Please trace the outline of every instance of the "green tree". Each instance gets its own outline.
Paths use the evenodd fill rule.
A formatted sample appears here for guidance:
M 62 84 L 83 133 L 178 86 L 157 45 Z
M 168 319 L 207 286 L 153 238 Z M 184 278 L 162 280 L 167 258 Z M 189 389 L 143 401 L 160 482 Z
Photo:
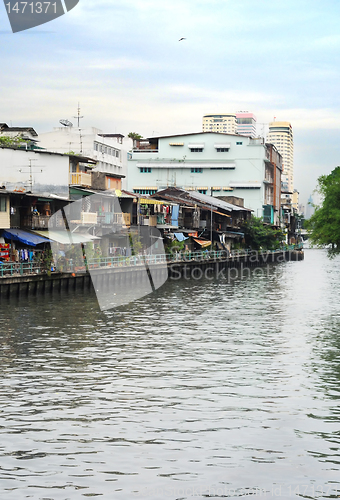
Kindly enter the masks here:
M 242 230 L 244 233 L 245 243 L 246 247 L 255 250 L 274 250 L 280 247 L 284 238 L 284 234 L 279 230 L 275 229 L 270 226 L 263 223 L 262 219 L 252 216 L 250 220 L 244 222 L 242 226 Z
M 137 144 L 137 140 L 138 141 L 142 139 L 142 136 L 139 134 L 135 132 L 130 132 L 127 136 L 133 140 L 133 148 L 136 148 Z
M 328 175 L 323 175 L 318 178 L 318 186 L 317 190 L 322 197 L 323 201 L 320 207 L 313 204 L 315 211 L 311 218 L 305 221 L 305 226 L 309 233 L 310 242 L 317 247 L 322 247 L 329 244 L 328 255 L 331 259 L 340 253 L 340 167 L 338 166 Z
M 10 147 L 8 148 L 15 147 L 20 147 L 24 141 L 21 136 L 18 135 L 14 137 L 7 136 L 5 135 L 1 135 L 0 138 L 0 147 Z
M 143 137 L 139 134 L 135 132 L 130 132 L 128 135 L 128 137 L 134 140 L 134 141 L 137 140 L 143 139 L 141 138 Z
M 132 251 L 132 255 L 139 255 L 142 251 L 143 246 L 140 238 L 137 232 L 132 232 L 130 233 L 129 234 L 129 239 L 130 247 Z

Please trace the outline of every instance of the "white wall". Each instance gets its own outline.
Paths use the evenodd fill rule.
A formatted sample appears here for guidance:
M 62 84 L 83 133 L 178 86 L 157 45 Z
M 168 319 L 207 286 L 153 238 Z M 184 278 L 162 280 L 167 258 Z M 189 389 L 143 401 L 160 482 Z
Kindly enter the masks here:
M 261 141 L 253 141 L 247 137 L 228 134 L 210 133 L 201 133 L 179 136 L 160 138 L 158 151 L 152 152 L 132 152 L 132 159 L 128 161 L 128 190 L 142 188 L 161 188 L 173 185 L 184 188 L 207 189 L 206 194 L 211 194 L 211 188 L 221 187 L 219 191 L 213 190 L 213 196 L 223 196 L 232 195 L 244 198 L 244 206 L 253 210 L 255 215 L 261 216 L 264 202 L 264 189 L 266 149 Z M 188 144 L 204 144 L 203 152 L 191 152 Z M 216 145 L 230 144 L 229 151 L 217 152 Z M 141 171 L 142 167 L 151 167 L 151 173 Z M 191 172 L 192 168 L 202 169 L 202 172 Z M 170 143 L 184 144 L 171 147 Z M 234 186 L 232 190 L 222 189 Z
M 31 191 L 38 194 L 53 194 L 63 196 L 68 196 L 69 184 L 69 160 L 68 156 L 50 153 L 41 153 L 33 151 L 19 150 L 7 148 L 0 148 L 0 186 L 5 186 L 7 190 L 24 192 Z
M 39 135 L 39 146 L 51 151 L 65 153 L 72 151 L 77 154 L 89 157 L 98 161 L 94 170 L 97 171 L 127 176 L 127 151 L 131 149 L 132 145 L 131 139 L 125 138 L 120 143 L 120 138 L 114 137 L 103 137 L 99 135 L 104 131 L 94 127 L 85 129 L 80 129 L 76 127 L 56 127 L 50 132 L 43 133 Z M 118 156 L 99 151 L 94 148 L 95 143 L 99 144 L 119 152 Z M 122 186 L 126 188 L 125 179 L 122 179 Z

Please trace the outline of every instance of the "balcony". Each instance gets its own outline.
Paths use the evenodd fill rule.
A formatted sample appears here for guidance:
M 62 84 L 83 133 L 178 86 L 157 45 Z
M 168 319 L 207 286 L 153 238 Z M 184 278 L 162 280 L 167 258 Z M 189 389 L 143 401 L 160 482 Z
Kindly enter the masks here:
M 79 172 L 81 173 L 71 173 L 69 177 L 69 181 L 70 185 L 78 186 L 91 187 L 92 183 L 91 180 L 91 174 L 89 173 Z
M 25 216 L 23 220 L 23 227 L 29 229 L 48 229 L 48 223 L 50 219 L 50 216 L 32 215 L 28 215 L 30 216 Z
M 81 212 L 81 216 L 80 223 L 84 225 L 88 225 L 88 224 L 92 225 L 93 224 L 97 224 L 97 213 L 85 212 Z
M 97 219 L 99 224 L 106 225 L 123 225 L 130 226 L 131 224 L 131 217 L 130 213 L 119 213 L 107 212 L 101 215 L 98 215 Z

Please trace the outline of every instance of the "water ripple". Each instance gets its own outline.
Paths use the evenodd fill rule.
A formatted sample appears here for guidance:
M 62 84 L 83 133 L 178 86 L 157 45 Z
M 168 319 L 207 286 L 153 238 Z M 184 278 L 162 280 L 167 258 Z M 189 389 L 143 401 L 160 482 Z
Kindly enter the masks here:
M 84 292 L 67 298 L 47 296 L 28 301 L 27 305 L 13 301 L 2 306 L 0 409 L 0 476 L 4 498 L 10 500 L 27 498 L 62 500 L 98 496 L 117 499 L 146 498 L 154 500 L 165 499 L 262 497 L 267 498 L 333 498 L 340 495 L 339 465 L 340 321 L 338 298 L 340 287 L 340 267 L 337 261 L 328 261 L 323 251 L 306 251 L 305 261 L 270 266 L 266 274 L 231 282 L 212 280 L 168 282 L 155 293 L 115 311 L 100 312 L 93 294 Z

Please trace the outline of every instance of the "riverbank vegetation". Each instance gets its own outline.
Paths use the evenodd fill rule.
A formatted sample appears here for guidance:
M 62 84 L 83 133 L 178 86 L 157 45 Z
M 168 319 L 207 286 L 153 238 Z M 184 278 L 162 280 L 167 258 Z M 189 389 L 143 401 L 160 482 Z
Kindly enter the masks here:
M 284 240 L 284 235 L 281 230 L 272 228 L 272 226 L 264 224 L 262 219 L 252 216 L 249 221 L 245 221 L 241 228 L 244 233 L 245 247 L 254 250 L 275 250 L 280 248 Z
M 340 167 L 338 166 L 328 175 L 319 176 L 317 190 L 321 195 L 323 200 L 321 206 L 314 206 L 315 211 L 311 218 L 305 222 L 306 229 L 309 231 L 309 239 L 312 245 L 319 247 L 328 246 L 328 255 L 331 259 L 340 253 Z

